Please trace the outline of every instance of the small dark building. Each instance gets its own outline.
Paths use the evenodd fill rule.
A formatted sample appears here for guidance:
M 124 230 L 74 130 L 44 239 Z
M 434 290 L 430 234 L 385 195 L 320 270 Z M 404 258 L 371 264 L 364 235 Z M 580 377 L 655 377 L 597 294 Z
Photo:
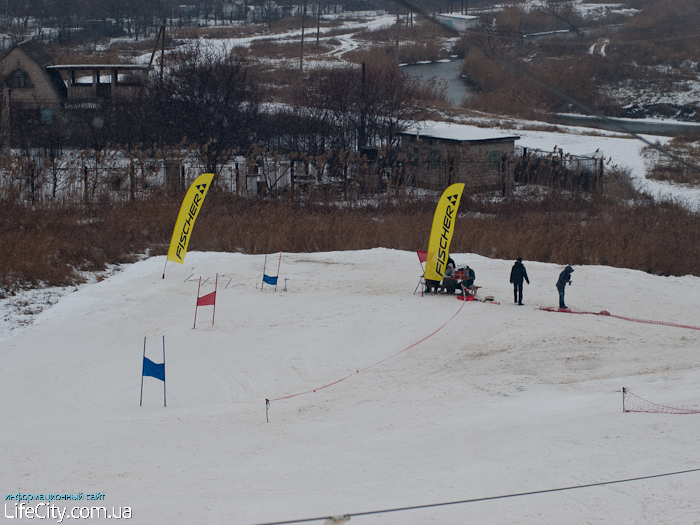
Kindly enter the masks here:
M 471 188 L 500 188 L 511 187 L 513 182 L 510 161 L 514 152 L 514 142 L 521 137 L 497 132 L 484 128 L 440 122 L 425 122 L 402 133 L 401 147 L 408 153 L 408 175 L 416 186 L 428 189 L 443 189 L 450 184 L 462 183 Z

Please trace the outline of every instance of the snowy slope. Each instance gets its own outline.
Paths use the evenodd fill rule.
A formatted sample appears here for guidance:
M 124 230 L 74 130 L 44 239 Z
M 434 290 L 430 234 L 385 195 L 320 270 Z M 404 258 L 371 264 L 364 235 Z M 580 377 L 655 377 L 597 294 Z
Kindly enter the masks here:
M 190 252 L 184 266 L 170 264 L 162 281 L 163 257 L 144 260 L 103 281 L 82 287 L 39 315 L 34 327 L 0 343 L 0 481 L 5 493 L 105 493 L 104 506 L 131 506 L 133 523 L 248 523 L 322 516 L 531 491 L 700 468 L 700 415 L 622 414 L 620 387 L 662 404 L 700 409 L 700 331 L 630 322 L 612 318 L 543 312 L 538 305 L 556 306 L 555 282 L 561 267 L 525 261 L 532 285 L 525 285 L 525 307 L 513 306 L 508 276 L 512 262 L 454 253 L 456 262 L 474 267 L 482 294 L 494 295 L 502 304 L 463 303 L 451 297 L 411 295 L 421 273 L 415 253 L 377 249 L 365 251 L 283 255 L 280 277 L 289 277 L 288 292 L 259 287 L 264 256 Z M 479 503 L 351 518 L 352 524 L 459 523 L 700 523 L 700 472 L 622 484 Z M 700 278 L 662 277 L 607 267 L 576 267 L 566 301 L 572 308 L 699 326 Z M 161 336 L 165 335 L 168 408 L 162 407 L 162 383 L 148 376 L 144 382 L 144 407 L 138 407 L 143 336 L 148 358 L 161 363 Z M 192 328 L 198 276 L 209 277 L 201 293 L 211 292 L 216 272 L 220 279 L 215 325 L 211 327 L 211 307 L 199 308 L 196 330 Z M 317 388 L 350 375 L 346 380 L 317 392 L 272 402 L 266 424 L 265 401 Z M 423 343 L 361 373 L 354 372 L 401 351 L 441 327 L 457 313 L 456 317 Z M 268 274 L 275 274 L 276 257 L 268 258 Z

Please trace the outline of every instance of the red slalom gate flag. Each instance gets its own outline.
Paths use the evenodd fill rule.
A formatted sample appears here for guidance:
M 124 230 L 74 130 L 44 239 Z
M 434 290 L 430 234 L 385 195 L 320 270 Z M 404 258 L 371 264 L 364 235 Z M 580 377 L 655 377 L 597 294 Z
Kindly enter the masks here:
M 200 277 L 198 289 L 196 305 L 195 312 L 194 324 L 193 328 L 197 328 L 196 327 L 197 310 L 199 306 L 214 306 L 212 321 L 212 327 L 214 324 L 215 318 L 216 298 L 216 294 L 218 286 L 218 273 L 216 274 L 215 291 L 201 297 L 199 295 L 201 288 L 201 277 Z
M 197 299 L 197 306 L 200 306 L 215 305 L 216 293 L 216 291 L 208 294 Z

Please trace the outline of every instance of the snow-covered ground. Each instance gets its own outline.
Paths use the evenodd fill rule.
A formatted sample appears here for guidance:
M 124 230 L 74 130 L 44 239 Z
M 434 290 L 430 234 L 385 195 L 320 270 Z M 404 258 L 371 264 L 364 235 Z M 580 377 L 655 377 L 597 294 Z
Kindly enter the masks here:
M 318 28 L 321 34 L 331 33 L 340 42 L 332 52 L 328 53 L 328 60 L 342 56 L 345 52 L 356 49 L 358 46 L 354 39 L 355 33 L 365 30 L 376 30 L 390 26 L 395 23 L 395 16 L 380 12 L 350 12 L 345 15 L 353 19 L 335 27 L 324 27 Z M 235 38 L 200 38 L 196 40 L 184 40 L 189 47 L 197 46 L 202 50 L 217 54 L 227 53 L 237 47 L 248 47 L 252 42 L 270 40 L 301 42 L 302 29 L 296 29 L 280 33 L 266 33 L 254 36 Z M 134 59 L 138 63 L 149 63 L 152 53 L 146 53 Z M 306 28 L 306 35 L 307 43 L 311 38 L 315 38 L 316 28 Z M 336 35 L 340 31 L 347 31 L 347 34 Z M 316 58 L 315 62 L 324 63 Z
M 603 91 L 619 102 L 622 107 L 627 107 L 654 104 L 664 104 L 681 106 L 686 105 L 695 106 L 700 98 L 700 78 L 674 81 L 671 85 L 673 87 L 655 85 L 649 81 L 646 85 L 639 81 L 628 81 L 619 86 L 611 86 Z
M 502 304 L 457 301 L 454 297 L 412 295 L 420 274 L 416 253 L 376 249 L 353 252 L 283 254 L 280 277 L 288 279 L 288 291 L 260 289 L 263 255 L 189 253 L 185 265 L 170 264 L 162 280 L 163 257 L 154 257 L 129 266 L 101 282 L 84 285 L 38 315 L 33 327 L 0 342 L 0 481 L 5 494 L 105 494 L 103 501 L 59 501 L 59 506 L 131 507 L 132 523 L 259 523 L 487 497 L 698 469 L 700 415 L 622 413 L 621 386 L 659 404 L 700 409 L 700 331 L 596 316 L 543 312 L 538 307 L 558 304 L 554 284 L 562 267 L 525 261 L 531 283 L 525 286 L 525 307 L 514 306 L 508 276 L 513 262 L 455 253 L 454 259 L 475 269 L 481 296 L 492 295 Z M 350 524 L 486 523 L 493 524 L 630 523 L 700 523 L 700 471 L 607 486 L 352 518 Z M 592 266 L 576 268 L 566 299 L 571 308 L 698 326 L 700 278 L 661 277 L 630 270 Z M 143 406 L 139 407 L 143 339 L 147 336 L 146 357 L 162 362 L 161 336 L 166 344 L 167 408 L 163 408 L 163 383 L 149 376 L 144 379 Z M 199 275 L 208 279 L 201 294 L 211 292 L 217 271 L 219 284 L 215 326 L 211 325 L 212 307 L 199 308 L 196 330 L 192 328 Z M 361 373 L 355 372 L 405 349 L 441 328 L 425 341 Z M 341 383 L 287 400 L 274 399 L 312 390 L 346 377 Z M 273 399 L 266 423 L 265 398 Z M 14 502 L 6 500 L 4 513 L 12 513 Z

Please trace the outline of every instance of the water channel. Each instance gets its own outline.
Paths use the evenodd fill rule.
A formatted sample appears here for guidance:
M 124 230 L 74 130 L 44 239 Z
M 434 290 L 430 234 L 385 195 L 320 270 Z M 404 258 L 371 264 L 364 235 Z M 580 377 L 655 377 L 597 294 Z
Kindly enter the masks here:
M 563 125 L 579 126 L 619 131 L 618 123 L 623 125 L 628 132 L 651 135 L 661 135 L 672 136 L 683 133 L 700 133 L 700 123 L 666 121 L 654 119 L 621 119 L 609 118 L 606 122 L 595 116 L 556 114 L 556 120 Z M 448 101 L 454 106 L 459 106 L 464 98 L 470 96 L 471 92 L 466 82 L 461 76 L 462 60 L 456 59 L 449 61 L 435 62 L 424 64 L 415 64 L 403 66 L 406 72 L 426 80 L 436 77 L 438 81 L 442 80 L 446 81 Z
M 403 66 L 404 70 L 410 74 L 428 80 L 434 77 L 439 81 L 446 80 L 448 101 L 454 106 L 459 106 L 464 98 L 470 96 L 470 91 L 465 80 L 461 76 L 462 60 L 455 59 L 450 61 L 435 62 L 423 64 L 415 64 Z

